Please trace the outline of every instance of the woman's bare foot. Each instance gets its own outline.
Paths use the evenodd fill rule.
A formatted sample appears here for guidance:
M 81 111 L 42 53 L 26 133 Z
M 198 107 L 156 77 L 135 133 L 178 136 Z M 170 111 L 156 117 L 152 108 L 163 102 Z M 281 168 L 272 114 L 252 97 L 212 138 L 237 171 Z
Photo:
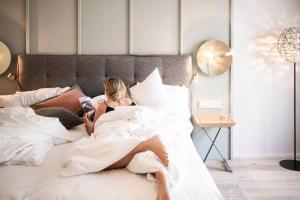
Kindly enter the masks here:
M 162 161 L 167 167 L 169 163 L 168 154 L 165 147 L 160 138 L 158 135 L 155 136 L 145 141 L 146 150 L 149 150 L 155 153 Z
M 168 181 L 165 174 L 161 171 L 159 171 L 155 173 L 157 182 L 157 200 L 170 200 L 169 187 Z

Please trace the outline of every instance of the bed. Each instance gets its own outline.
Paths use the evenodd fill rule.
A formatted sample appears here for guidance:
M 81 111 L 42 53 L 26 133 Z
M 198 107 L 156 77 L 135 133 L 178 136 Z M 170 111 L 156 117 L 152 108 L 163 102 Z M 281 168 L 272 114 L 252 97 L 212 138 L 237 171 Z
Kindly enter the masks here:
M 103 88 L 102 84 L 105 78 L 109 76 L 120 76 L 129 87 L 145 79 L 154 68 L 158 68 L 165 84 L 174 85 L 188 84 L 191 78 L 192 70 L 191 57 L 188 55 L 166 56 L 132 56 L 84 55 L 20 55 L 18 62 L 18 83 L 22 91 L 32 90 L 45 87 L 62 87 L 77 83 L 82 89 L 84 93 L 92 97 L 103 93 Z M 152 200 L 156 199 L 156 184 L 147 180 L 144 175 L 130 173 L 127 169 L 112 170 L 64 178 L 60 177 L 60 171 L 62 167 L 64 154 L 72 145 L 72 143 L 68 143 L 54 146 L 47 154 L 44 163 L 39 166 L 30 166 L 12 165 L 0 167 L 0 199 L 93 199 L 114 200 L 118 199 L 127 200 Z M 181 136 L 180 141 L 180 146 L 176 149 L 181 169 L 180 180 L 176 186 L 171 188 L 171 200 L 192 200 L 205 199 L 209 200 L 222 199 L 221 195 L 207 169 L 198 154 L 188 133 Z M 69 130 L 72 135 L 84 135 L 85 131 L 83 125 L 78 126 Z

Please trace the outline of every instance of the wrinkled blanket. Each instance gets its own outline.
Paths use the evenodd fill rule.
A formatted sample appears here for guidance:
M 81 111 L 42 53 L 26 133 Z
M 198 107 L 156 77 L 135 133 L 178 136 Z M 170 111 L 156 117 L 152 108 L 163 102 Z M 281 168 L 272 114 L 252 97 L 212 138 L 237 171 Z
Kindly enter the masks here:
M 36 115 L 34 111 L 30 108 L 18 107 L 8 107 L 0 109 L 0 164 L 11 164 L 34 165 L 38 165 L 42 164 L 46 153 L 56 144 L 64 143 L 70 141 L 70 137 L 69 133 L 61 123 L 60 123 L 58 118 L 53 118 Z
M 104 114 L 95 122 L 94 132 L 91 137 L 84 138 L 76 142 L 66 156 L 65 166 L 61 171 L 61 176 L 70 176 L 102 171 L 103 170 L 121 159 L 136 147 L 140 142 L 159 134 L 168 150 L 170 163 L 166 169 L 160 159 L 152 152 L 148 151 L 136 154 L 127 167 L 128 170 L 135 173 L 152 173 L 161 170 L 165 170 L 169 176 L 172 182 L 176 181 L 179 177 L 178 171 L 176 169 L 176 146 L 178 142 L 179 134 L 186 133 L 186 129 L 192 131 L 192 125 L 185 120 L 181 120 L 179 116 L 172 114 L 165 108 L 155 108 L 136 106 L 118 107 L 113 111 Z

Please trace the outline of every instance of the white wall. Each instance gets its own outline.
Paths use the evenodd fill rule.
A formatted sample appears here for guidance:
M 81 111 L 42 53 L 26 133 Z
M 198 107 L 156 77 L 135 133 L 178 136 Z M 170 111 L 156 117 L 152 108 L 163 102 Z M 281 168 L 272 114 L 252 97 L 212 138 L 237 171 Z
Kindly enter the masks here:
M 232 95 L 233 105 L 233 114 L 237 124 L 233 130 L 233 147 L 234 157 L 255 157 L 278 156 L 290 156 L 293 151 L 293 64 L 286 63 L 280 58 L 276 48 L 276 41 L 279 34 L 282 30 L 291 26 L 300 26 L 300 0 L 234 0 L 233 3 L 232 37 L 234 53 L 234 59 L 232 68 L 233 74 L 233 91 Z M 298 107 L 298 152 L 300 152 L 300 130 L 299 132 L 300 113 Z M 298 81 L 297 86 L 299 91 L 300 85 L 299 78 L 300 69 L 298 66 Z M 300 100 L 300 92 L 298 92 L 298 103 Z

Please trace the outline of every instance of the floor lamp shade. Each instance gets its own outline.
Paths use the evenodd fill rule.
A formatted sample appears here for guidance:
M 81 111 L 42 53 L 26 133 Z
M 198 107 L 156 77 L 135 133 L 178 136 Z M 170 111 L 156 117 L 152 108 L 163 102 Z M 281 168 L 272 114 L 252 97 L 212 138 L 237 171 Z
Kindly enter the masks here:
M 8 68 L 10 64 L 11 60 L 11 56 L 10 52 L 8 48 L 4 43 L 0 41 L 0 75 L 4 73 Z
M 280 165 L 285 168 L 288 169 L 293 170 L 300 171 L 300 161 L 297 160 L 296 151 L 296 137 L 297 133 L 296 128 L 296 62 L 300 62 L 300 27 L 290 27 L 292 28 L 285 29 L 280 35 L 278 39 L 278 45 L 277 45 L 279 53 L 285 60 L 285 61 L 294 63 L 294 159 L 292 160 L 284 160 L 280 161 Z
M 287 62 L 292 62 L 292 63 L 300 61 L 300 27 L 293 27 L 286 29 L 280 34 L 277 47 L 280 54 Z

